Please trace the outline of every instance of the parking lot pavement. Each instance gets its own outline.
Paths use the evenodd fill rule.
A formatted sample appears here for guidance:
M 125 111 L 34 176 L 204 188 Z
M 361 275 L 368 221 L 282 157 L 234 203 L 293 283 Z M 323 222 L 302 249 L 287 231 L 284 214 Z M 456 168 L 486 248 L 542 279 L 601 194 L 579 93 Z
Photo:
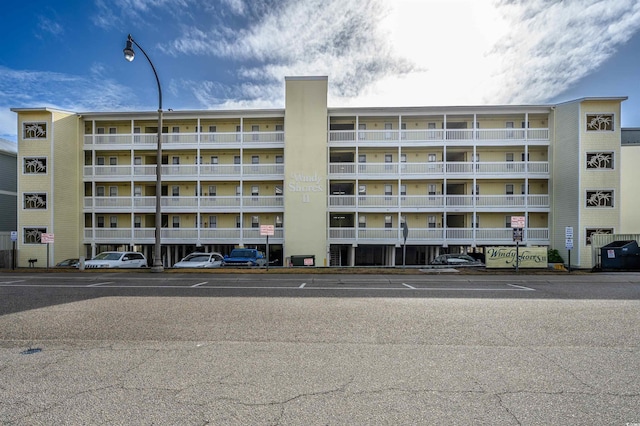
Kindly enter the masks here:
M 0 316 L 0 423 L 21 425 L 56 424 L 238 424 L 498 424 L 622 424 L 640 421 L 640 302 L 636 300 L 586 300 L 402 298 L 311 298 L 107 296 L 43 307 Z

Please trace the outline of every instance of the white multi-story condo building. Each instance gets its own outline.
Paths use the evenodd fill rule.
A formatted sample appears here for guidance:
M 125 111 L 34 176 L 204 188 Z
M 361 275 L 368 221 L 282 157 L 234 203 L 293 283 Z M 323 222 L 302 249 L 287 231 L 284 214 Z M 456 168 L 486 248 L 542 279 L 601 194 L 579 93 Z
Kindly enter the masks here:
M 164 113 L 161 168 L 162 258 L 166 267 L 194 250 L 228 252 L 235 246 L 266 248 L 260 225 L 273 225 L 276 233 L 269 237 L 270 258 L 287 265 L 293 255 L 315 256 L 315 266 L 393 265 L 402 263 L 403 223 L 407 224 L 406 265 L 423 265 L 443 252 L 482 252 L 486 246 L 514 245 L 511 216 L 526 217 L 522 245 L 553 247 L 565 254 L 566 227 L 574 228 L 573 265 L 591 268 L 590 235 L 595 232 L 621 232 L 621 150 L 620 107 L 624 97 L 586 98 L 555 105 L 524 105 L 379 108 L 331 108 L 327 106 L 327 77 L 286 77 L 285 109 L 168 111 Z M 49 252 L 51 263 L 67 257 L 90 256 L 108 249 L 136 249 L 153 258 L 155 220 L 157 112 L 68 112 L 45 108 L 17 108 L 19 163 L 18 205 L 19 265 L 31 258 L 45 259 L 47 251 L 41 241 L 41 233 L 55 234 Z

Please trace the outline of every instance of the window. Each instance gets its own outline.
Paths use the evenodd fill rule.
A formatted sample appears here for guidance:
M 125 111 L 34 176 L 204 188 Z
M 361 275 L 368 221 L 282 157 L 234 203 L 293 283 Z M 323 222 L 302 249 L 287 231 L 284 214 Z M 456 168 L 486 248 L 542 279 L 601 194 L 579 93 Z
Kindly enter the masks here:
M 407 154 L 401 154 L 400 157 L 401 166 L 401 170 L 406 170 L 407 166 L 406 164 L 407 162 Z
M 593 207 L 614 207 L 614 190 L 586 190 L 586 207 L 590 208 Z
M 259 125 L 252 125 L 251 132 L 252 130 L 252 140 L 255 141 L 259 141 L 259 133 L 258 135 L 259 129 Z
M 283 194 L 283 189 L 282 185 L 275 185 L 275 195 L 278 196 L 282 196 Z
M 401 139 L 405 140 L 407 136 L 406 134 L 407 124 L 405 123 L 401 123 Z
M 358 162 L 361 163 L 366 163 L 366 154 L 359 154 L 358 157 Z
M 358 227 L 361 228 L 366 228 L 366 216 L 364 215 L 360 215 L 358 218 Z
M 172 164 L 175 165 L 179 165 L 180 163 L 180 157 L 174 156 L 172 158 Z
M 358 190 L 358 194 L 361 196 L 365 196 L 366 194 L 366 185 L 359 185 Z
M 284 160 L 283 162 L 283 155 L 276 155 L 275 158 L 275 163 L 278 164 L 283 164 Z
M 259 194 L 259 186 L 252 186 L 251 189 L 251 194 L 253 197 L 257 197 Z M 257 198 L 254 198 L 254 200 L 257 200 Z
M 210 125 L 208 128 L 209 133 L 215 133 L 217 132 L 217 126 L 215 125 Z M 216 139 L 216 135 L 212 134 L 210 134 L 208 137 L 208 138 L 210 142 L 214 142 Z
M 118 164 L 117 157 L 109 157 L 109 165 L 114 166 Z
M 282 216 L 278 215 L 276 215 L 275 218 L 275 228 L 282 228 L 283 226 L 283 221 Z
M 387 140 L 392 138 L 392 131 L 391 133 L 392 127 L 393 129 L 392 123 L 386 123 L 384 124 L 385 130 L 385 139 L 387 139 Z
M 259 228 L 259 216 L 252 216 L 252 220 L 251 225 L 252 223 L 252 228 Z
M 96 189 L 96 196 L 99 197 L 104 197 L 105 195 L 105 187 L 103 186 L 97 186 Z
M 257 155 L 253 155 L 251 158 L 251 163 L 254 164 L 259 164 L 259 156 Z
M 364 131 L 366 130 L 366 123 L 359 123 L 358 127 L 359 131 L 358 133 L 359 137 L 360 140 L 364 140 L 366 139 L 366 135 Z
M 525 153 L 523 153 L 525 152 L 521 153 L 521 161 L 525 161 L 529 161 L 530 155 L 530 153 L 526 153 L 526 160 L 525 159 Z
M 614 169 L 614 152 L 599 152 L 597 153 L 594 152 L 586 154 L 586 169 Z
M 234 164 L 239 165 L 241 163 L 240 158 L 240 156 L 239 155 L 235 155 L 234 158 Z
M 141 228 L 141 216 L 134 216 L 134 228 Z
M 436 194 L 436 184 L 429 184 L 427 185 L 428 195 L 433 196 L 437 195 Z M 436 198 L 432 197 L 430 199 L 432 200 Z
M 103 127 L 97 127 L 96 130 L 96 134 L 103 135 L 101 134 L 105 134 L 105 128 Z
M 530 186 L 528 185 L 525 186 L 524 182 L 522 185 L 521 183 L 521 194 L 525 195 L 529 193 L 530 193 Z
M 393 223 L 391 215 L 385 215 L 385 228 L 392 228 Z
M 101 165 L 105 165 L 105 158 L 100 156 L 101 157 L 96 157 L 96 165 L 103 166 Z
M 47 122 L 24 122 L 23 125 L 23 139 L 45 139 L 47 136 Z
M 117 216 L 110 216 L 110 228 L 117 228 Z
M 522 121 L 521 124 L 521 128 L 526 129 L 524 128 L 529 128 L 530 126 L 529 127 L 529 122 Z
M 385 200 L 391 200 L 391 195 L 393 195 L 392 186 L 391 184 L 386 184 L 384 185 L 385 195 Z
M 241 220 L 240 215 L 236 215 L 236 228 L 241 228 Z
M 474 222 L 473 227 L 475 228 L 479 228 L 479 219 L 480 219 L 478 215 L 475 215 L 474 218 Z
M 429 154 L 428 155 L 428 162 L 436 162 L 437 159 L 437 155 L 432 153 L 431 153 Z
M 142 160 L 140 156 L 136 156 L 135 158 L 134 156 L 134 165 L 142 165 Z
M 241 188 L 239 185 L 237 186 L 236 187 L 236 195 L 237 197 L 241 196 L 242 193 Z
M 508 195 L 513 195 L 514 191 L 514 185 L 512 184 L 506 184 L 505 187 L 505 193 Z
M 217 186 L 215 185 L 209 185 L 208 188 L 208 196 L 213 197 L 215 197 L 217 194 Z M 207 195 L 206 193 L 205 195 Z
M 284 129 L 284 125 L 282 124 L 276 124 L 275 127 L 275 131 L 279 133 L 276 134 L 276 138 L 275 138 L 277 142 L 281 142 L 284 141 L 284 133 L 283 135 Z
M 436 228 L 436 216 L 432 215 L 427 216 L 427 220 L 428 228 Z
M 104 228 L 105 226 L 105 220 L 104 216 L 97 216 L 96 219 L 96 227 L 99 228 Z
M 392 170 L 392 165 L 391 165 L 393 158 L 392 154 L 385 154 L 385 170 L 388 171 Z
M 172 216 L 172 227 L 175 228 L 180 228 L 180 216 Z
M 116 186 L 110 186 L 109 189 L 109 196 L 112 197 L 117 197 L 118 195 L 118 187 Z
M 218 216 L 213 215 L 209 216 L 209 221 L 208 226 L 211 228 L 217 228 L 217 217 Z
M 242 126 L 238 125 L 236 127 L 236 142 L 240 142 L 241 141 L 242 133 L 241 127 Z
M 514 122 L 512 121 L 507 121 L 505 127 L 508 129 L 513 129 L 514 127 Z M 512 130 L 510 130 L 506 132 L 506 137 L 509 138 L 514 138 L 515 136 L 514 131 Z
M 508 164 L 507 165 L 507 169 L 509 170 L 513 170 L 514 166 L 513 164 L 509 164 L 514 162 L 514 153 L 505 153 L 505 160 Z
M 134 185 L 134 197 L 141 197 L 142 195 L 142 187 L 139 185 Z
M 23 160 L 23 174 L 47 174 L 47 157 L 25 157 Z
M 586 114 L 586 129 L 588 132 L 595 131 L 614 131 L 614 114 Z
M 211 156 L 210 158 L 210 162 L 212 165 L 216 165 L 219 164 L 218 161 L 218 156 Z
M 180 193 L 180 187 L 176 185 L 174 186 L 172 186 L 172 196 L 175 197 L 179 197 Z
M 507 228 L 511 228 L 511 215 L 507 215 L 506 217 L 505 215 L 505 227 Z
M 406 184 L 401 184 L 400 187 L 400 195 L 402 196 L 402 200 L 405 200 L 406 198 Z
M 141 141 L 139 134 L 141 133 L 141 128 L 139 127 L 134 127 L 133 131 L 134 135 L 134 143 L 140 143 Z
M 47 193 L 23 193 L 24 199 L 23 209 L 39 209 L 43 210 L 47 208 Z

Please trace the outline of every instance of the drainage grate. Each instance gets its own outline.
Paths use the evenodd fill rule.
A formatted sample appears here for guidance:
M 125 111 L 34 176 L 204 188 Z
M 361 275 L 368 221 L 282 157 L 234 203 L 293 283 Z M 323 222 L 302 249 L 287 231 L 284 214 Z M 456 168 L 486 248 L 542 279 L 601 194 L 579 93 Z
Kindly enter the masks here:
M 40 348 L 30 348 L 20 353 L 23 355 L 29 355 L 41 352 L 43 350 Z

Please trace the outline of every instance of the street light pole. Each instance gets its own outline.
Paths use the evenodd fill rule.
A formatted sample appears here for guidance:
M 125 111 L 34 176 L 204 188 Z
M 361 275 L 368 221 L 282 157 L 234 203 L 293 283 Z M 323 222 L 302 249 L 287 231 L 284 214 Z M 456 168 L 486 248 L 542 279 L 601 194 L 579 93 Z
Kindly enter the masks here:
M 161 182 L 162 174 L 161 170 L 162 164 L 162 150 L 161 146 L 162 130 L 162 94 L 160 82 L 155 68 L 149 57 L 141 46 L 129 34 L 127 40 L 125 49 L 123 50 L 125 58 L 129 62 L 133 61 L 135 54 L 132 44 L 135 44 L 142 52 L 150 64 L 155 76 L 157 84 L 159 100 L 158 113 L 157 143 L 156 160 L 156 200 L 155 223 L 155 246 L 153 258 L 153 263 L 151 268 L 151 272 L 163 272 L 163 267 L 161 249 L 161 222 L 162 218 L 161 207 L 161 191 L 162 187 Z

